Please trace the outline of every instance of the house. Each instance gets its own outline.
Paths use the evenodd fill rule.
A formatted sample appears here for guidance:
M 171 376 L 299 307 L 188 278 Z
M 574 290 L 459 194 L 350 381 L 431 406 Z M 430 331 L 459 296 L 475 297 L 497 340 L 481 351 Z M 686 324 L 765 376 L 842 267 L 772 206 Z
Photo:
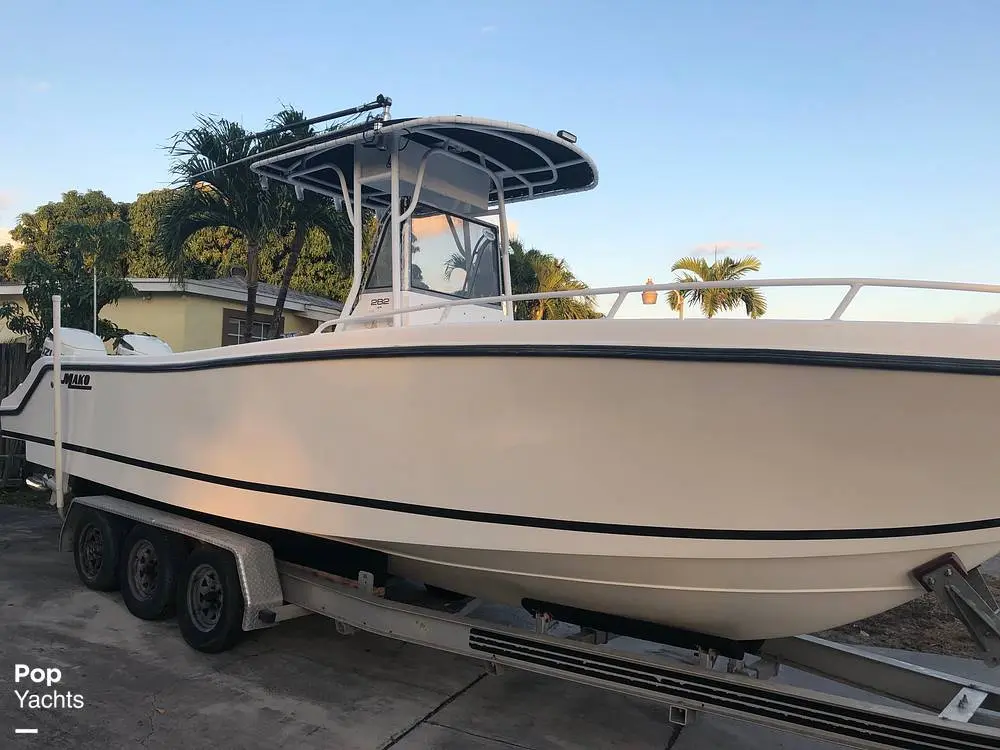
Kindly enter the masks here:
M 179 284 L 166 279 L 130 279 L 137 292 L 135 296 L 121 299 L 117 304 L 104 307 L 99 315 L 128 330 L 155 335 L 166 341 L 175 352 L 237 344 L 247 340 L 244 324 L 247 289 L 242 279 L 233 277 L 205 280 L 189 280 Z M 342 303 L 321 297 L 288 290 L 281 323 L 281 335 L 298 335 L 312 332 L 321 322 L 338 317 L 342 309 Z M 274 306 L 279 288 L 275 285 L 259 283 L 257 293 L 255 322 L 249 337 L 253 340 L 267 339 Z M 23 306 L 23 285 L 0 283 L 0 302 L 17 301 Z M 0 320 L 0 342 L 18 338 Z

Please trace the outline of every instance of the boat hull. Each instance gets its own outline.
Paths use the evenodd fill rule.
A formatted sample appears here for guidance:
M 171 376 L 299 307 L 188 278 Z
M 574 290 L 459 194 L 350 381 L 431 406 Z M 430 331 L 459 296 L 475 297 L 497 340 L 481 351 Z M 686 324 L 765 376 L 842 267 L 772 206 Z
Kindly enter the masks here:
M 514 604 L 528 598 L 662 623 L 737 640 L 813 633 L 886 610 L 921 594 L 908 571 L 944 552 L 954 552 L 971 568 L 1000 551 L 1000 524 L 993 495 L 1000 473 L 992 454 L 997 420 L 981 406 L 998 401 L 1000 380 L 988 370 L 962 369 L 979 340 L 951 340 L 952 355 L 922 369 L 881 359 L 882 367 L 842 350 L 890 346 L 891 329 L 857 328 L 854 342 L 822 325 L 790 327 L 760 321 L 729 330 L 730 342 L 710 340 L 726 325 L 700 329 L 688 321 L 671 326 L 641 321 L 594 321 L 551 326 L 544 323 L 419 327 L 317 336 L 177 355 L 90 363 L 64 361 L 64 371 L 88 374 L 87 389 L 63 387 L 67 473 L 192 511 L 342 540 L 388 553 L 395 572 L 458 591 Z M 0 429 L 28 439 L 28 461 L 53 465 L 50 375 L 42 362 L 0 408 Z M 747 336 L 763 338 L 748 356 Z M 812 343 L 813 362 L 797 344 Z

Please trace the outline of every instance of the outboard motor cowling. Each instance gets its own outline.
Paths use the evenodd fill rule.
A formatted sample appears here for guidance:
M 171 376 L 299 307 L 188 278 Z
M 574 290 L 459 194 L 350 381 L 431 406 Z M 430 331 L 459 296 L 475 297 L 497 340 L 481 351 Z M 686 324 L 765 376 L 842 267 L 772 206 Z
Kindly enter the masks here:
M 88 358 L 109 356 L 103 340 L 97 335 L 90 331 L 75 328 L 61 327 L 61 357 L 83 357 Z M 51 329 L 43 344 L 41 356 L 50 356 L 54 353 L 53 332 Z
M 172 354 L 173 350 L 166 342 L 156 336 L 140 334 L 127 334 L 122 336 L 115 350 L 115 354 L 124 356 L 149 355 L 159 355 Z

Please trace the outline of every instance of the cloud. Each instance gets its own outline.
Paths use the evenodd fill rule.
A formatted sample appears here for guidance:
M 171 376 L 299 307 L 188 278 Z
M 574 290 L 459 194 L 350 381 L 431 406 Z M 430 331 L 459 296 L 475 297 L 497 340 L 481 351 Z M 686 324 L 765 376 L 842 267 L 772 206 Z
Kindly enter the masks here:
M 50 90 L 51 86 L 50 82 L 42 80 L 27 83 L 26 87 L 30 90 L 36 93 L 44 93 Z
M 486 34 L 490 34 L 496 31 L 497 27 L 494 25 L 486 25 L 481 28 L 481 33 L 485 35 Z
M 12 191 L 4 190 L 0 190 L 0 210 L 8 208 L 12 206 L 14 202 L 14 194 Z
M 512 239 L 518 237 L 519 221 L 512 219 L 508 216 L 507 222 L 508 228 L 508 236 Z M 490 215 L 486 216 L 478 217 L 480 221 L 499 227 L 499 218 L 495 215 Z
M 1000 323 L 1000 310 L 996 310 L 979 319 L 979 324 L 996 324 Z

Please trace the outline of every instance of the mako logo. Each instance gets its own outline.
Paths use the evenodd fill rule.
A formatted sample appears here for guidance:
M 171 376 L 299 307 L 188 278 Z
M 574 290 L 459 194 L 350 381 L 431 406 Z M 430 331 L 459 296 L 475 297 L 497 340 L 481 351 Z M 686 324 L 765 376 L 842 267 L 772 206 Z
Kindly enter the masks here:
M 61 384 L 72 390 L 92 390 L 91 378 L 90 374 L 82 373 L 67 372 L 62 374 Z

